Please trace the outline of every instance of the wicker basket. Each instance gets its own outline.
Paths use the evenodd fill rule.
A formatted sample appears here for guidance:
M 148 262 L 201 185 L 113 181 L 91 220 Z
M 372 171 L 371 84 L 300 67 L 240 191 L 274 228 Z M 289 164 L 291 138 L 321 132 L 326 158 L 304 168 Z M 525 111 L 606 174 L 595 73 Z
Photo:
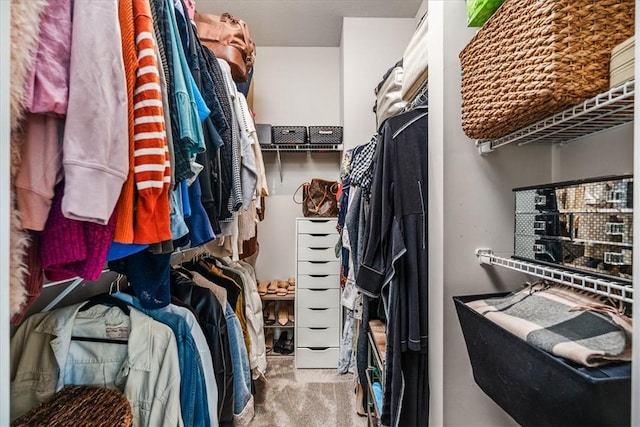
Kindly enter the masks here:
M 491 139 L 498 138 L 583 101 L 609 89 L 609 61 L 612 48 L 634 34 L 634 0 L 507 0 L 470 42 L 460 55 L 462 70 L 462 123 L 465 133 L 472 139 Z
M 132 409 L 128 400 L 123 394 L 117 391 L 105 388 L 90 386 L 69 386 L 57 393 L 49 400 L 42 403 L 12 422 L 11 427 L 64 427 L 68 426 L 81 427 L 131 427 L 133 423 Z

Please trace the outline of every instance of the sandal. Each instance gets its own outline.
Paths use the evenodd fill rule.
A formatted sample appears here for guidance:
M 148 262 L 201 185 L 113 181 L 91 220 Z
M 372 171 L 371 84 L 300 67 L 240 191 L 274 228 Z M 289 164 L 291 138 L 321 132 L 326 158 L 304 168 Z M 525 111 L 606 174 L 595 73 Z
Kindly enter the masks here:
M 288 317 L 290 323 L 293 324 L 295 323 L 295 311 L 292 302 Z
M 258 294 L 262 296 L 267 295 L 268 291 L 268 288 L 271 282 L 267 280 L 265 281 L 260 281 L 258 287 Z
M 286 296 L 288 292 L 288 282 L 283 280 L 276 280 L 277 284 L 276 294 L 279 296 Z
M 277 280 L 273 280 L 268 284 L 267 293 L 270 294 L 276 294 L 277 286 Z

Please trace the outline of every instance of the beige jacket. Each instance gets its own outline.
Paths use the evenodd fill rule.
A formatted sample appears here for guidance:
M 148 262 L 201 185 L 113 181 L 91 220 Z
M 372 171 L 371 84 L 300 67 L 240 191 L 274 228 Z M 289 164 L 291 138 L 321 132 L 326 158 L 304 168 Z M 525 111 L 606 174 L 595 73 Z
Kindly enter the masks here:
M 118 308 L 98 305 L 79 313 L 82 303 L 51 312 L 34 314 L 24 322 L 11 340 L 11 364 L 10 403 L 12 420 L 17 418 L 67 385 L 95 385 L 121 390 L 131 403 L 135 426 L 183 426 L 180 405 L 180 373 L 176 340 L 170 328 L 132 308 L 129 317 Z M 128 339 L 128 345 L 86 342 L 71 340 L 72 336 L 119 339 Z

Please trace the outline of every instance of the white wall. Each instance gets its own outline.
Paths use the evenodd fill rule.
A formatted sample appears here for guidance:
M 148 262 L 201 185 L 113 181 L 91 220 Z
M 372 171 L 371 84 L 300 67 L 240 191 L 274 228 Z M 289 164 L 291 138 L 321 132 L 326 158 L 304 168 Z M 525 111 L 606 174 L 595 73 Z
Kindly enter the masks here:
M 573 141 L 567 144 L 554 146 L 554 158 L 553 181 L 561 181 L 618 174 L 633 173 L 633 124 L 626 125 Z
M 368 142 L 376 130 L 375 114 L 371 111 L 376 100 L 374 89 L 382 79 L 385 72 L 401 58 L 404 50 L 416 28 L 416 21 L 412 18 L 344 18 L 341 47 L 342 65 L 342 88 L 343 92 L 342 103 L 342 108 L 345 142 L 345 150 Z
M 254 74 L 254 107 L 257 123 L 269 123 L 273 125 L 296 125 L 303 126 L 326 125 L 340 125 L 340 48 L 296 47 L 257 47 L 258 54 Z M 292 196 L 300 184 L 315 177 L 338 181 L 341 153 L 281 153 L 280 166 L 276 153 L 264 153 L 264 158 L 270 195 L 266 200 L 266 219 L 259 224 L 258 231 L 260 245 L 260 254 L 257 261 L 257 274 L 260 279 L 286 278 L 294 275 L 295 267 L 294 238 L 295 234 L 295 218 L 302 216 L 301 207 L 293 202 Z M 279 177 L 282 170 L 282 181 Z
M 429 205 L 430 295 L 430 372 L 434 374 L 432 384 L 432 424 L 437 425 L 464 426 L 511 426 L 517 423 L 481 391 L 474 381 L 466 348 L 452 299 L 453 296 L 488 293 L 514 289 L 525 281 L 524 275 L 489 267 L 481 268 L 474 254 L 476 248 L 492 248 L 495 252 L 510 253 L 513 247 L 513 187 L 548 181 L 551 177 L 551 149 L 545 145 L 516 146 L 502 149 L 483 157 L 479 155 L 473 141 L 465 136 L 461 127 L 461 71 L 458 55 L 476 31 L 466 27 L 466 7 L 463 1 L 438 1 L 429 3 L 429 38 L 434 37 L 429 52 L 429 152 L 430 160 Z

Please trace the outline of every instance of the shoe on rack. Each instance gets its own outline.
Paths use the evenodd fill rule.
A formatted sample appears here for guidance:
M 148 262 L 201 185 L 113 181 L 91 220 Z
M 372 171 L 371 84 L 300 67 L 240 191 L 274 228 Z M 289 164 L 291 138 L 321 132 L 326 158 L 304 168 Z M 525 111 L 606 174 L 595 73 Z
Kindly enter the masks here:
M 288 340 L 288 332 L 283 330 L 274 345 L 273 351 L 280 354 L 286 354 L 285 351 L 285 346 Z
M 293 324 L 295 323 L 295 310 L 293 305 L 295 304 L 291 303 L 291 305 L 289 308 L 289 313 L 288 318 L 290 323 Z
M 289 315 L 288 304 L 284 301 L 280 303 L 278 311 L 278 323 L 284 326 L 288 323 L 289 319 Z
M 265 339 L 266 353 L 268 354 L 273 350 L 274 342 L 274 330 L 272 329 L 267 329 L 265 335 Z
M 275 313 L 275 302 L 271 301 L 273 302 L 269 302 L 264 310 L 263 314 L 264 324 L 268 325 L 272 325 L 275 324 L 276 320 Z
M 277 289 L 277 280 L 272 280 L 268 285 L 267 289 L 267 293 L 270 294 L 276 294 Z
M 277 285 L 276 294 L 279 296 L 286 296 L 288 292 L 288 287 L 289 285 L 287 281 L 281 280 L 277 280 Z
M 268 288 L 271 282 L 268 280 L 263 280 L 265 281 L 260 281 L 258 287 L 258 292 L 260 296 L 262 296 L 267 295 L 268 291 Z
M 283 347 L 283 354 L 292 354 L 294 350 L 294 338 L 293 333 L 290 339 L 289 337 L 288 341 L 287 339 Z

